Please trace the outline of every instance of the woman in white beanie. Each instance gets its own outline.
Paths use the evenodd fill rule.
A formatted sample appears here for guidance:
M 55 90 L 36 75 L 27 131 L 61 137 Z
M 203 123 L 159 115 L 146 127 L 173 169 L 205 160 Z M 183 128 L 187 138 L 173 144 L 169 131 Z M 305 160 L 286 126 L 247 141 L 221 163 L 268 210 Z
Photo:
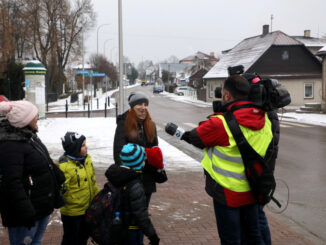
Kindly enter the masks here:
M 57 192 L 57 186 L 61 184 L 64 180 L 64 175 L 53 163 L 46 148 L 39 139 L 36 134 L 37 130 L 38 112 L 37 108 L 31 103 L 27 101 L 0 102 L 0 113 L 6 114 L 6 118 L 0 121 L 0 191 L 0 209 L 3 226 L 8 227 L 9 239 L 11 245 L 29 244 L 37 245 L 42 244 L 42 239 L 48 223 L 49 217 L 58 203 L 56 202 Z

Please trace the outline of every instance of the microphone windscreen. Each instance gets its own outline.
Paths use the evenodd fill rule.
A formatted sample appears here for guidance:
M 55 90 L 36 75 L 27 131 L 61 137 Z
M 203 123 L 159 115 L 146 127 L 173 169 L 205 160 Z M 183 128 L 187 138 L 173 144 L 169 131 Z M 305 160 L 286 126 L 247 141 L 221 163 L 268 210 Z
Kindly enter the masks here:
M 165 132 L 171 135 L 172 136 L 175 134 L 178 127 L 176 124 L 170 122 L 166 124 L 165 128 Z

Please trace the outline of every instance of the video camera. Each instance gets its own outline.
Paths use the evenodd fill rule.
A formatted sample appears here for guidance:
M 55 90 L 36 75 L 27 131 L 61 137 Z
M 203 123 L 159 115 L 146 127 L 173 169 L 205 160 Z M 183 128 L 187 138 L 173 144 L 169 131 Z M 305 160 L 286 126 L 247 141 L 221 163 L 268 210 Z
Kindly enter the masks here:
M 250 85 L 250 89 L 248 99 L 253 102 L 254 106 L 258 107 L 265 111 L 271 111 L 276 109 L 281 108 L 291 103 L 291 99 L 290 95 L 288 91 L 285 87 L 281 86 L 276 79 L 261 79 L 260 76 L 255 73 L 244 73 L 244 68 L 241 64 L 240 66 L 228 67 L 229 76 L 234 75 L 241 75 L 248 80 Z M 221 107 L 221 101 L 213 101 L 213 108 L 214 112 L 219 112 Z M 221 87 L 217 87 L 215 90 L 215 98 L 221 98 Z

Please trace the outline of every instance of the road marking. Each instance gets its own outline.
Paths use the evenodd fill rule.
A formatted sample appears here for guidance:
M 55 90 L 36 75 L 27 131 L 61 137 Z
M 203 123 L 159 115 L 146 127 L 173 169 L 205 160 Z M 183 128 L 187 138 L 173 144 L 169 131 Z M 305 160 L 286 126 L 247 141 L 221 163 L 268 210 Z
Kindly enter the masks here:
M 198 125 L 194 123 L 183 123 L 184 125 L 189 126 L 193 128 L 196 128 Z
M 298 123 L 288 122 L 281 122 L 281 125 L 284 124 L 288 126 L 292 126 L 305 127 L 303 128 L 313 127 L 310 125 L 302 124 Z
M 292 126 L 281 124 L 280 123 L 280 127 L 287 128 L 288 128 Z

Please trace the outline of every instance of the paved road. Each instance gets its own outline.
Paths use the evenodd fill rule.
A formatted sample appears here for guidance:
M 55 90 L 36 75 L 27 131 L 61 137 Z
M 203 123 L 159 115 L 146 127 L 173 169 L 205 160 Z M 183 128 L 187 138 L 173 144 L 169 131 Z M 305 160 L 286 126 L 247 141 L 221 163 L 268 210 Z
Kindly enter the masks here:
M 324 127 L 281 121 L 281 131 L 280 148 L 275 175 L 279 180 L 276 195 L 285 207 L 286 205 L 288 185 L 290 192 L 289 197 L 289 205 L 282 215 L 291 219 L 298 225 L 303 227 L 313 234 L 324 240 L 326 244 L 326 169 L 325 163 L 326 155 L 325 143 L 326 139 L 326 128 Z M 131 91 L 140 90 L 148 94 L 150 101 L 149 109 L 152 117 L 157 124 L 159 136 L 200 162 L 203 156 L 202 151 L 188 144 L 168 135 L 164 131 L 164 127 L 166 123 L 172 121 L 187 130 L 196 127 L 199 121 L 205 120 L 206 116 L 212 113 L 212 109 L 200 107 L 193 105 L 175 101 L 159 94 L 152 94 L 152 86 L 146 87 L 138 87 L 130 89 L 126 94 L 126 99 Z M 97 112 L 92 116 L 104 116 L 104 112 Z M 108 115 L 113 116 L 116 114 L 113 109 Z M 127 101 L 125 101 L 126 107 L 128 107 Z M 83 116 L 81 113 L 76 115 Z M 117 97 L 115 101 L 119 101 Z
M 290 194 L 289 205 L 283 214 L 287 216 L 300 225 L 304 227 L 314 234 L 326 241 L 326 168 L 325 162 L 326 156 L 326 128 L 324 127 L 281 121 L 281 129 L 280 150 L 276 170 L 276 177 L 281 180 L 278 181 L 278 189 L 276 195 L 282 202 L 286 206 L 287 194 L 287 190 L 286 186 L 282 180 L 284 180 L 290 189 Z M 158 126 L 158 132 L 159 136 L 199 161 L 202 159 L 202 152 L 196 148 L 178 140 L 168 135 L 164 132 L 164 126 L 167 122 L 171 121 L 186 129 L 190 129 L 196 126 L 199 121 L 205 120 L 206 116 L 212 112 L 212 108 L 204 108 L 180 102 L 174 101 L 164 96 L 152 93 L 151 87 L 141 87 L 132 89 L 133 90 L 140 89 L 149 95 L 150 101 L 149 109 L 152 117 Z

